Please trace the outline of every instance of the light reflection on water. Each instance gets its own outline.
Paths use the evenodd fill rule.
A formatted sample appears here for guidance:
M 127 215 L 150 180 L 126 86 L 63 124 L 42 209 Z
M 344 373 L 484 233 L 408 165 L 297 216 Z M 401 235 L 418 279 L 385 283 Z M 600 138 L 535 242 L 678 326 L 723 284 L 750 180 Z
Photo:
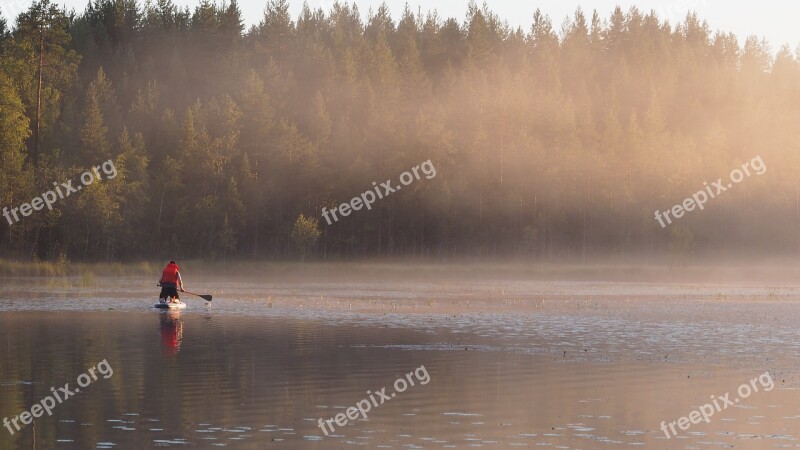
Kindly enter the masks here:
M 713 305 L 701 305 L 681 313 L 671 312 L 668 298 L 645 309 L 628 306 L 590 311 L 525 311 L 515 314 L 357 314 L 344 311 L 297 310 L 219 299 L 210 307 L 192 300 L 184 313 L 147 311 L 153 301 L 88 297 L 55 305 L 36 296 L 12 295 L 7 290 L 0 304 L 7 311 L 0 314 L 0 417 L 14 417 L 47 394 L 51 386 L 62 386 L 103 358 L 115 369 L 113 378 L 102 379 L 55 409 L 53 416 L 37 419 L 35 431 L 29 426 L 13 437 L 0 428 L 0 449 L 197 447 L 264 448 L 500 448 L 546 446 L 570 448 L 703 448 L 707 447 L 768 448 L 794 444 L 800 413 L 797 391 L 776 377 L 776 390 L 758 395 L 667 442 L 658 425 L 686 415 L 713 395 L 721 395 L 764 371 L 787 372 L 793 365 L 763 351 L 782 344 L 763 331 L 770 325 L 787 342 L 794 332 L 766 321 L 751 320 L 747 325 L 716 330 L 708 326 L 708 317 L 732 322 L 749 310 L 741 304 L 723 314 Z M 431 377 L 429 385 L 413 387 L 370 412 L 368 420 L 358 420 L 324 438 L 316 420 L 332 417 L 423 363 Z M 726 355 L 708 361 L 696 352 Z M 746 358 L 731 360 L 740 348 Z M 662 359 L 664 348 L 673 356 Z M 750 318 L 760 310 L 753 305 Z

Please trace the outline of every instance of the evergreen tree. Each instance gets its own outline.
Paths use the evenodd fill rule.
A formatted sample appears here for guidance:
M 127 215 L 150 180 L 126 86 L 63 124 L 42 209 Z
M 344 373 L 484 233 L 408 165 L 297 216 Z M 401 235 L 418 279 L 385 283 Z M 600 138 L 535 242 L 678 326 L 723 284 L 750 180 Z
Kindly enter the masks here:
M 245 32 L 238 4 L 203 1 L 181 8 L 170 1 L 92 0 L 82 14 L 67 13 L 49 0 L 39 0 L 17 18 L 13 28 L 0 21 L 0 199 L 11 208 L 104 161 L 113 161 L 119 174 L 18 223 L 0 226 L 0 256 L 24 258 L 108 259 L 165 256 L 234 259 L 239 257 L 288 258 L 318 247 L 325 259 L 382 256 L 506 256 L 583 258 L 610 253 L 664 255 L 677 246 L 700 254 L 729 246 L 763 252 L 790 252 L 800 248 L 800 188 L 796 125 L 800 117 L 800 73 L 797 53 L 750 36 L 740 45 L 737 35 L 716 32 L 694 12 L 672 25 L 653 11 L 617 8 L 607 17 L 579 9 L 558 30 L 543 11 L 533 13 L 530 29 L 512 29 L 486 5 L 469 4 L 464 19 L 407 8 L 395 19 L 385 4 L 370 11 L 365 22 L 356 4 L 336 1 L 329 9 L 303 7 L 298 17 L 290 17 L 289 0 L 269 0 L 260 23 Z M 681 231 L 665 232 L 653 218 L 654 210 L 663 210 L 758 154 L 770 166 L 769 177 L 751 176 L 731 195 L 680 220 Z M 314 218 L 388 179 L 395 186 L 399 176 L 430 159 L 439 176 L 421 179 L 330 225 Z M 319 231 L 318 245 L 297 245 L 312 227 Z

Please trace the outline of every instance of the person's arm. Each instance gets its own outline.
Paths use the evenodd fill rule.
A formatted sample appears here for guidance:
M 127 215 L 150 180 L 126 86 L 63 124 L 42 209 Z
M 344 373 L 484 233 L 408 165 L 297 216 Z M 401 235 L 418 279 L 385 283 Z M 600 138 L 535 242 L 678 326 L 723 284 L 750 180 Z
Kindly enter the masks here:
M 178 271 L 178 285 L 181 292 L 185 292 L 182 279 L 180 274 Z

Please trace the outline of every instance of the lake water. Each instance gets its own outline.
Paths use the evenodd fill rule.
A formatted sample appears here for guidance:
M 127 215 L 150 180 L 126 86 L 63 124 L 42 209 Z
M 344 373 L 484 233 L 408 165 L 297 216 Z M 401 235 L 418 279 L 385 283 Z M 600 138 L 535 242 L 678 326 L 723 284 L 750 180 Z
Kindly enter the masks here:
M 77 377 L 104 360 L 114 373 L 99 376 L 30 425 L 0 429 L 0 449 L 128 449 L 168 447 L 263 449 L 542 447 L 573 449 L 647 448 L 783 448 L 800 446 L 798 311 L 793 287 L 765 286 L 515 282 L 381 283 L 236 283 L 192 286 L 198 291 L 216 289 L 213 303 L 186 298 L 190 308 L 178 314 L 153 311 L 153 292 L 144 280 L 102 278 L 95 289 L 82 289 L 22 278 L 6 280 L 0 291 L 0 416 L 10 420 L 51 394 L 51 387 L 77 387 Z M 746 397 L 667 439 L 660 422 L 669 423 L 728 393 L 732 402 L 741 384 L 760 388 Z M 317 423 L 344 413 L 364 399 L 370 410 L 325 435 Z M 772 389 L 751 380 L 767 373 L 774 384 Z M 396 379 L 414 380 L 403 392 L 396 392 Z M 388 399 L 375 396 L 385 386 Z

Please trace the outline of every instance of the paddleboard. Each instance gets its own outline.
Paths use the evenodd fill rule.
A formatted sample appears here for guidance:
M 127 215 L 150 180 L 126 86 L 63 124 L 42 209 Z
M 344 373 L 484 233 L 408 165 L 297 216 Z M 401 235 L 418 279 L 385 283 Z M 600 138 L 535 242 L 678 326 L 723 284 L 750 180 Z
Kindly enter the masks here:
M 188 306 L 186 304 L 182 302 L 174 303 L 165 303 L 159 302 L 154 305 L 155 308 L 160 309 L 171 310 L 175 309 L 180 310 L 184 309 Z

